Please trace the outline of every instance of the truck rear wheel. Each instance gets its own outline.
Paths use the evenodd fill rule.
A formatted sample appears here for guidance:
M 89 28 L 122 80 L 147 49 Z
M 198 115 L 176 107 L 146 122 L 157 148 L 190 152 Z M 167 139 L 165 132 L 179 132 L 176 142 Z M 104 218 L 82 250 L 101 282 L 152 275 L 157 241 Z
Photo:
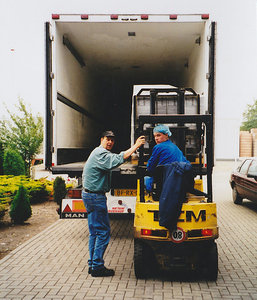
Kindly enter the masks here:
M 154 274 L 154 272 L 157 269 L 155 256 L 151 248 L 145 243 L 140 240 L 136 239 L 134 239 L 134 267 L 135 275 L 137 279 L 144 279 Z

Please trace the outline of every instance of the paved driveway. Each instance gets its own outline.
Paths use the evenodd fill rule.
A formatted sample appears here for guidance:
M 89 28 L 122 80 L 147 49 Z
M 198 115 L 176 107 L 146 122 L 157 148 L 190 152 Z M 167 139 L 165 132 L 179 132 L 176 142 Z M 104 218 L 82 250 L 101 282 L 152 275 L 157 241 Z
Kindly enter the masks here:
M 38 235 L 16 249 L 0 261 L 0 299 L 80 299 L 101 300 L 136 299 L 140 300 L 147 299 L 159 300 L 170 299 L 257 299 L 257 205 L 250 202 L 244 201 L 242 206 L 237 206 L 232 203 L 231 190 L 228 182 L 230 171 L 237 163 L 223 163 L 219 162 L 215 168 L 214 175 L 214 199 L 218 206 L 218 219 L 220 230 L 220 236 L 218 240 L 219 260 L 219 273 L 217 282 L 208 282 L 193 278 L 189 280 L 162 278 L 139 280 L 135 278 L 133 267 L 133 239 L 132 220 L 111 220 L 112 232 L 112 238 L 106 254 L 106 265 L 115 268 L 116 276 L 107 278 L 94 278 L 87 274 L 88 244 L 88 234 L 87 220 L 60 220 Z

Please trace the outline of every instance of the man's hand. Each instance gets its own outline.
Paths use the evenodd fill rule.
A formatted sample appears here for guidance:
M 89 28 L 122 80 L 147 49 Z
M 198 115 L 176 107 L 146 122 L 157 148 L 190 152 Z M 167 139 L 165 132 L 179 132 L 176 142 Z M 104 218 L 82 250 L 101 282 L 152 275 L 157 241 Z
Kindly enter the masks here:
M 141 135 L 143 136 L 141 136 L 138 138 L 133 146 L 124 152 L 124 157 L 123 155 L 124 159 L 125 159 L 129 158 L 138 148 L 144 144 L 145 144 L 145 136 Z
M 145 136 L 143 135 L 141 136 L 137 139 L 135 144 L 137 148 L 138 148 L 144 144 L 145 144 Z

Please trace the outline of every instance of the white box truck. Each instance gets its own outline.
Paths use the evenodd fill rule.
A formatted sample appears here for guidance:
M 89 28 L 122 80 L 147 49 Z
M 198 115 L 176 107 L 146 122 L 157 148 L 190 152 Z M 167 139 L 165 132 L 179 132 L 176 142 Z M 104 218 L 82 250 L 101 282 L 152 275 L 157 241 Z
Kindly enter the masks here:
M 206 110 L 213 115 L 214 105 L 215 77 L 215 22 L 211 21 L 209 14 L 177 15 L 167 13 L 166 15 L 148 15 L 144 14 L 132 15 L 89 15 L 85 14 L 77 15 L 70 15 L 52 14 L 52 21 L 45 23 L 46 53 L 46 99 L 45 162 L 46 168 L 50 170 L 55 174 L 67 174 L 72 177 L 81 177 L 84 163 L 93 148 L 99 145 L 101 133 L 105 130 L 113 130 L 117 137 L 113 151 L 118 152 L 130 147 L 131 139 L 131 123 L 133 90 L 135 86 L 152 85 L 160 84 L 191 88 L 200 96 Z M 113 204 L 108 207 L 109 212 L 117 212 L 121 213 L 134 212 L 133 204 L 128 204 L 128 198 L 134 203 L 135 199 L 135 173 L 130 163 L 113 171 L 113 180 L 111 194 L 108 201 Z M 74 212 L 68 198 L 63 203 L 61 211 L 71 212 L 67 217 L 84 217 L 83 210 L 80 204 L 76 199 Z

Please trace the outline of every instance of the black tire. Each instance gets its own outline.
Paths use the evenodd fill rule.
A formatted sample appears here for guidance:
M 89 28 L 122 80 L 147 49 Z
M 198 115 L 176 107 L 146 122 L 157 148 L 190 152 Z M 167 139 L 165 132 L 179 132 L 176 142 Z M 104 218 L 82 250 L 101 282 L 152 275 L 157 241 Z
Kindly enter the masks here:
M 143 243 L 139 240 L 135 239 L 134 242 L 134 269 L 135 275 L 137 279 L 142 279 L 146 278 L 147 272 L 145 264 L 145 254 L 144 247 Z
M 206 279 L 210 281 L 215 281 L 217 280 L 218 270 L 218 252 L 217 245 L 214 241 L 207 249 L 205 264 L 206 274 Z
M 134 269 L 135 275 L 137 279 L 145 279 L 148 277 L 154 276 L 154 275 L 158 269 L 155 256 L 152 249 L 147 244 L 142 241 L 138 239 L 134 239 Z
M 242 204 L 242 202 L 243 198 L 239 195 L 235 185 L 234 185 L 232 190 L 233 202 L 238 205 Z

